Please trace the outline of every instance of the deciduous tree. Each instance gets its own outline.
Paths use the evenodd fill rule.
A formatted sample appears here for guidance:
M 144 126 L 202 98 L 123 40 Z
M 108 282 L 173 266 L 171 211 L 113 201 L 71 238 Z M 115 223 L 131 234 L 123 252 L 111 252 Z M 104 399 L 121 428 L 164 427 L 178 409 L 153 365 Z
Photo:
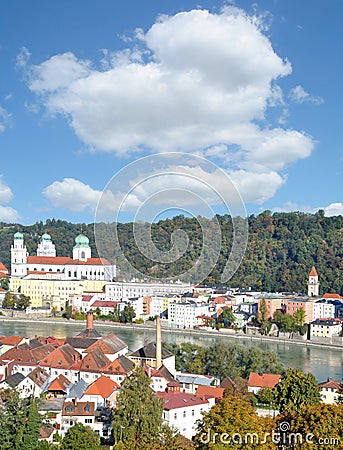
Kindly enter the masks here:
M 277 403 L 281 412 L 297 412 L 303 407 L 309 405 L 315 406 L 320 404 L 320 395 L 316 380 L 313 374 L 309 373 L 304 373 L 301 369 L 289 368 L 285 374 L 282 377 L 276 388 Z

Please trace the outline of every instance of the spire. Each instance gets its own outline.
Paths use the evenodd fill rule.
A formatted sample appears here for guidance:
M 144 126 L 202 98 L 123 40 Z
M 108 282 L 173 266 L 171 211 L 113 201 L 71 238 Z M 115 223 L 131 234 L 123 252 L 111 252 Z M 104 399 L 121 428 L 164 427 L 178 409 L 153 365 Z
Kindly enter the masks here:
M 314 266 L 313 266 L 309 275 L 311 277 L 318 277 L 318 274 Z

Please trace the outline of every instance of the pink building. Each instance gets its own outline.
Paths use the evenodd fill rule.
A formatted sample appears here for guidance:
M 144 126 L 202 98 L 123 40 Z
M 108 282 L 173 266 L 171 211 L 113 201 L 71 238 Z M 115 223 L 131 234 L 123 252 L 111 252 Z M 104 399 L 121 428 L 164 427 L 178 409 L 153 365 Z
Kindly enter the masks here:
M 285 299 L 280 297 L 274 297 L 269 298 L 264 298 L 267 307 L 268 319 L 272 319 L 276 310 L 284 310 L 284 305 Z M 262 299 L 258 299 L 258 310 L 260 310 L 260 306 L 261 302 L 264 299 L 260 298 Z
M 314 301 L 311 299 L 306 298 L 302 297 L 304 298 L 290 298 L 284 299 L 285 307 L 285 312 L 290 315 L 293 316 L 296 311 L 302 308 L 305 312 L 305 320 L 304 318 L 305 323 L 309 323 L 313 321 L 314 319 Z

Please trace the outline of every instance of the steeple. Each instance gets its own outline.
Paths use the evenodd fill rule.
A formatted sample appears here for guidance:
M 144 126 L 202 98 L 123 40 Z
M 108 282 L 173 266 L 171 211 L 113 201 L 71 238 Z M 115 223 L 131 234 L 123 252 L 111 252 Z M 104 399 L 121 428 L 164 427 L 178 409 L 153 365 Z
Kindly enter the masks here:
M 41 242 L 38 244 L 37 251 L 37 256 L 43 256 L 56 257 L 56 251 L 55 246 L 52 242 L 50 234 L 44 233 L 41 238 Z
M 89 239 L 85 236 L 83 234 L 79 234 L 75 239 L 75 244 L 73 248 L 73 258 L 74 260 L 87 261 L 87 259 L 91 258 L 91 249 L 89 245 Z
M 309 275 L 308 284 L 308 296 L 312 297 L 313 296 L 319 296 L 319 279 L 318 274 L 314 266 L 312 268 Z
M 14 235 L 14 239 L 13 243 L 11 247 L 11 275 L 17 277 L 22 277 L 26 275 L 27 271 L 26 266 L 28 253 L 25 245 L 24 244 L 24 237 L 22 233 L 16 232 Z

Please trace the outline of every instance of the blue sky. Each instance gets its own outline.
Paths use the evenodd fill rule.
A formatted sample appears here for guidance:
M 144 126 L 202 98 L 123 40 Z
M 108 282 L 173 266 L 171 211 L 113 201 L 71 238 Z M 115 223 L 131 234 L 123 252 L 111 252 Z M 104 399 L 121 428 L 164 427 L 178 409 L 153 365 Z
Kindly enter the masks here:
M 135 184 L 135 176 L 124 167 L 140 158 L 154 153 L 178 151 L 205 158 L 218 166 L 218 173 L 205 174 L 193 166 L 192 174 L 220 191 L 226 183 L 221 184 L 221 170 L 230 178 L 242 197 L 249 214 L 257 214 L 266 209 L 277 211 L 299 210 L 313 212 L 322 207 L 328 215 L 343 214 L 342 192 L 343 158 L 342 120 L 343 114 L 343 27 L 343 4 L 341 0 L 267 0 L 255 2 L 243 0 L 234 2 L 169 0 L 157 1 L 68 0 L 27 2 L 13 0 L 0 4 L 0 143 L 1 155 L 0 178 L 0 221 L 29 224 L 54 217 L 77 222 L 92 222 L 102 191 L 112 194 L 102 198 L 110 217 L 118 208 L 118 198 Z M 126 210 L 128 221 L 139 205 L 161 187 L 157 183 L 131 192 Z M 121 168 L 127 175 L 127 185 L 108 184 Z M 140 166 L 144 176 L 149 177 L 149 166 Z M 177 156 L 169 165 L 175 171 L 179 162 Z M 213 212 L 223 212 L 219 203 L 213 203 Z M 179 207 L 187 210 L 180 196 Z

